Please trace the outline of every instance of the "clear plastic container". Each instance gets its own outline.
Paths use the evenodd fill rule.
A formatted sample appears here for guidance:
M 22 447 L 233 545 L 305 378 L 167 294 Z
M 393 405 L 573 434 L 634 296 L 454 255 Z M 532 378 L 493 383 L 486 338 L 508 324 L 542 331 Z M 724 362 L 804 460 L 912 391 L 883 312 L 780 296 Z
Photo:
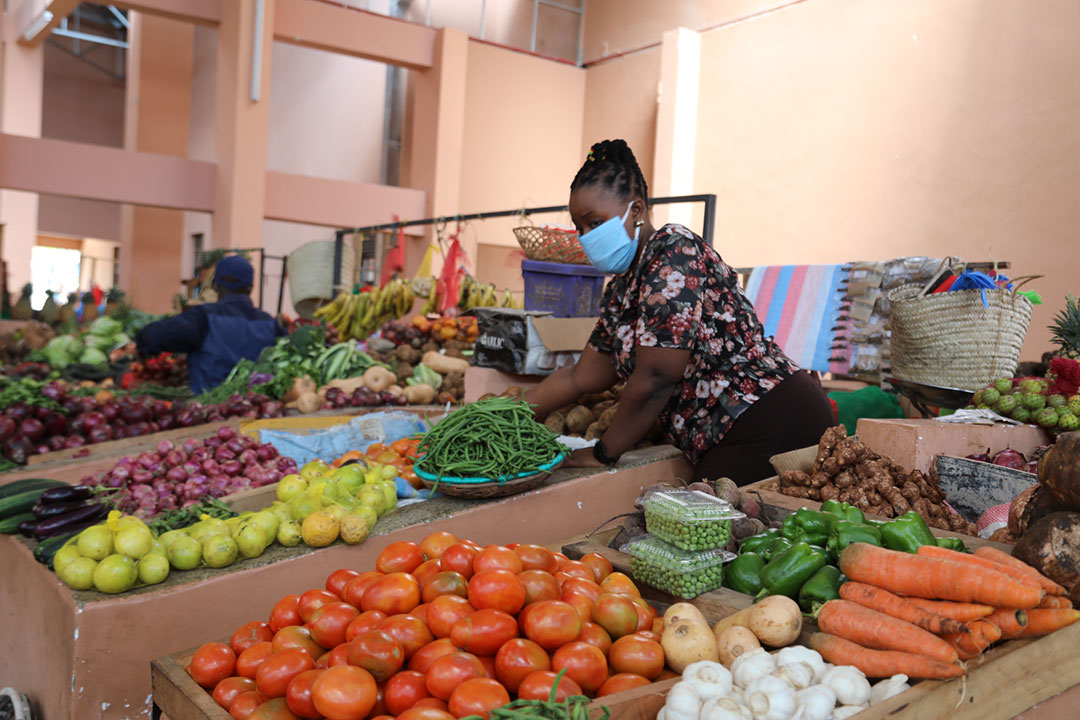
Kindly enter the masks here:
M 647 531 L 668 543 L 687 551 L 697 551 L 723 547 L 729 542 L 731 534 L 731 521 L 745 516 L 725 501 L 701 491 L 677 490 L 665 490 L 652 493 L 644 502 L 644 510 Z
M 721 548 L 695 552 L 685 552 L 651 535 L 644 535 L 631 542 L 630 549 L 632 573 L 635 579 L 684 599 L 690 599 L 721 587 L 723 579 L 723 563 L 734 559 L 735 555 Z

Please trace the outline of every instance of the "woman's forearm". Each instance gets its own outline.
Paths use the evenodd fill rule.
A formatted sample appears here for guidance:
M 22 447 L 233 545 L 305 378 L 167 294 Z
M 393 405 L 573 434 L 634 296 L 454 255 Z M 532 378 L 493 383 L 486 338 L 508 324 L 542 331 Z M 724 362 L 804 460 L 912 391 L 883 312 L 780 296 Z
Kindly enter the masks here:
M 572 376 L 573 367 L 564 367 L 549 375 L 535 387 L 525 392 L 524 399 L 535 406 L 535 414 L 542 423 L 550 413 L 574 401 L 578 396 Z
M 631 449 L 646 436 L 670 398 L 678 383 L 660 374 L 649 372 L 639 368 L 630 378 L 619 399 L 617 410 L 610 426 L 602 438 L 607 454 L 612 457 L 616 457 Z

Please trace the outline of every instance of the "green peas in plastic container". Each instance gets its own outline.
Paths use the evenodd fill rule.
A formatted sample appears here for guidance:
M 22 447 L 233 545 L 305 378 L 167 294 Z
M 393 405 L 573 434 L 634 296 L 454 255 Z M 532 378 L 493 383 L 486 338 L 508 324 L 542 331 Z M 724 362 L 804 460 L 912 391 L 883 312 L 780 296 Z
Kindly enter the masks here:
M 644 509 L 647 531 L 664 541 L 687 551 L 698 551 L 726 546 L 731 537 L 731 521 L 745 516 L 722 499 L 699 491 L 677 490 L 664 490 L 651 493 L 644 502 Z

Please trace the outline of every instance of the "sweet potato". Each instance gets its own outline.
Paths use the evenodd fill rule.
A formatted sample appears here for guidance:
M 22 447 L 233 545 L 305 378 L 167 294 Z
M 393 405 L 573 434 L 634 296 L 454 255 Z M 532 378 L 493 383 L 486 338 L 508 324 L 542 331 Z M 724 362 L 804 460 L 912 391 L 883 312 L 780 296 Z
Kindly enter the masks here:
M 616 404 L 607 409 L 599 416 L 598 421 L 601 425 L 602 429 L 605 431 L 609 428 L 616 414 L 618 407 L 617 402 Z
M 584 433 L 596 419 L 588 408 L 583 405 L 578 405 L 569 412 L 566 418 L 566 425 L 568 430 L 573 433 Z
M 422 360 L 423 364 L 441 374 L 448 374 L 452 372 L 466 372 L 469 366 L 469 362 L 463 359 L 448 357 L 437 352 L 433 352 L 429 351 L 424 354 Z

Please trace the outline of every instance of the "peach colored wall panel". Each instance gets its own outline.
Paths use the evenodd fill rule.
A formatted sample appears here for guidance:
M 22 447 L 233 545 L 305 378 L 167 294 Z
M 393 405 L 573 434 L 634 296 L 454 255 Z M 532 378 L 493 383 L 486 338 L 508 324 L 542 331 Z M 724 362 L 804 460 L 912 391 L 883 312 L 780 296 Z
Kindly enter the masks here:
M 820 263 L 951 252 L 975 260 L 1008 260 L 1014 263 L 1013 275 L 1046 274 L 1034 284 L 1048 303 L 1035 309 L 1025 355 L 1036 356 L 1046 349 L 1049 334 L 1044 329 L 1067 293 L 1079 291 L 1075 278 L 1061 269 L 1080 264 L 1079 217 L 1076 188 L 1080 173 L 1080 92 L 1076 74 L 1080 53 L 1074 31 L 1080 21 L 1080 6 L 1070 0 L 1048 0 L 1034 7 L 1009 0 L 958 0 L 948 3 L 835 0 L 805 3 L 703 35 L 696 190 L 719 194 L 716 246 L 733 265 Z
M 624 138 L 634 152 L 645 178 L 651 183 L 653 179 L 653 161 L 656 133 L 657 92 L 660 79 L 661 51 L 658 47 L 609 62 L 596 64 L 587 68 L 583 127 L 582 160 L 592 144 L 605 139 Z

